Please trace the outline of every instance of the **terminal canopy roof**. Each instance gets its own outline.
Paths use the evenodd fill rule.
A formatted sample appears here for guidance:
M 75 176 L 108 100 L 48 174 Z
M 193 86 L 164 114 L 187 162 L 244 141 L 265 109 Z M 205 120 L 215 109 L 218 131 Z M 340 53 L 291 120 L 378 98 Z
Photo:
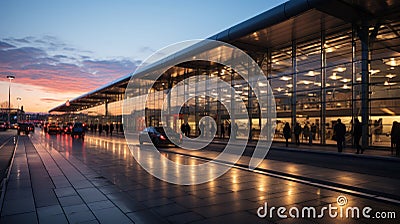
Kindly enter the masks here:
M 307 41 L 319 38 L 322 30 L 334 30 L 339 27 L 351 27 L 357 25 L 375 26 L 376 24 L 387 23 L 393 21 L 400 21 L 400 1 L 394 0 L 291 0 L 261 14 L 210 37 L 209 39 L 222 41 L 233 45 L 245 51 L 257 62 L 264 57 L 267 49 L 274 48 L 290 43 L 295 40 Z M 103 104 L 121 100 L 121 95 L 123 95 L 132 73 L 124 77 L 83 95 L 69 101 L 69 104 L 65 103 L 50 110 L 49 112 L 69 112 L 78 111 Z M 393 28 L 389 27 L 395 35 L 400 37 L 400 33 Z M 140 71 L 143 72 L 150 68 L 154 65 L 149 65 Z

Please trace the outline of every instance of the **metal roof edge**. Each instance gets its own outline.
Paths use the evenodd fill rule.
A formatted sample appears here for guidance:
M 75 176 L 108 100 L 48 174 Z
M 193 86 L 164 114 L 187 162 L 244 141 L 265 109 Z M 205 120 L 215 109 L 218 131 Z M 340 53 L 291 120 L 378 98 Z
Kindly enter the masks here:
M 207 39 L 217 40 L 227 42 L 232 41 L 241 37 L 257 31 L 262 29 L 279 23 L 287 20 L 302 13 L 315 8 L 321 5 L 333 1 L 331 0 L 291 0 L 260 14 L 254 17 L 240 23 L 232 27 L 225 30 L 210 37 Z

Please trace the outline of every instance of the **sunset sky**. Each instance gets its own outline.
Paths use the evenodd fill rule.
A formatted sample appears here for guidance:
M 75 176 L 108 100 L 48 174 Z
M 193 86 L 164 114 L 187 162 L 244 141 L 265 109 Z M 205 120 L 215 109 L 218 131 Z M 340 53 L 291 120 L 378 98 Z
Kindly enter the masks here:
M 174 43 L 192 39 L 205 38 L 267 10 L 286 1 L 283 0 L 257 0 L 249 1 L 245 0 L 231 1 L 227 0 L 185 1 L 131 1 L 115 0 L 111 1 L 99 0 L 60 0 L 56 1 L 52 0 L 1 0 L 0 5 L 0 103 L 8 100 L 8 90 L 9 82 L 6 76 L 10 74 L 16 76 L 11 85 L 11 102 L 15 107 L 23 105 L 26 112 L 46 112 L 50 109 L 71 99 L 134 71 L 140 63 L 157 50 Z M 17 103 L 17 97 L 23 99 Z

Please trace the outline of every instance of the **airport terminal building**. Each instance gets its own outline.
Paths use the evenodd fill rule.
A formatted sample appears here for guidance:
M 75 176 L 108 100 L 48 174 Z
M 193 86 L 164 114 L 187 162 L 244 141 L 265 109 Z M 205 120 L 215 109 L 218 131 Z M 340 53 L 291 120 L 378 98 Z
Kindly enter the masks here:
M 363 134 L 362 145 L 367 146 L 390 146 L 390 133 L 393 121 L 400 121 L 400 1 L 390 0 L 292 0 L 208 38 L 230 44 L 246 52 L 261 68 L 267 79 L 275 97 L 276 111 L 276 127 L 274 139 L 278 141 L 283 140 L 283 126 L 287 121 L 292 128 L 296 122 L 315 130 L 314 144 L 332 144 L 333 127 L 339 117 L 345 125 L 350 138 L 354 119 L 358 118 L 363 124 Z M 242 80 L 233 69 L 219 64 L 196 61 L 192 63 L 181 63 L 167 70 L 159 79 L 151 92 L 151 100 L 146 108 L 145 117 L 138 117 L 133 128 L 139 130 L 147 126 L 160 126 L 160 107 L 167 91 L 179 82 L 189 77 L 204 76 L 217 77 L 231 84 L 246 104 L 248 119 L 234 121 L 239 126 L 245 124 L 249 126 L 250 135 L 238 134 L 238 138 L 257 140 L 261 130 L 260 105 L 249 85 Z M 78 118 L 89 123 L 102 123 L 111 122 L 121 125 L 123 113 L 122 106 L 127 86 L 131 77 L 130 74 L 102 87 L 78 97 L 49 111 L 54 114 L 62 114 L 70 118 Z M 217 124 L 217 136 L 221 137 L 221 128 L 230 123 L 230 117 L 217 98 L 207 97 L 195 97 L 187 102 L 184 110 L 170 118 L 171 125 L 177 132 L 184 121 L 189 123 L 192 135 L 199 135 L 198 122 L 202 116 L 212 116 Z

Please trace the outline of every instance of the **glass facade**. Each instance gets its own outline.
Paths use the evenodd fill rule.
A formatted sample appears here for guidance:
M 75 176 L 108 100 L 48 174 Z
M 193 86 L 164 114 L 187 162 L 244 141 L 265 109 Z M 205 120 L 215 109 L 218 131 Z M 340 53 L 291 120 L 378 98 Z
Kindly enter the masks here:
M 367 36 L 362 36 L 362 32 L 356 27 L 348 23 L 328 29 L 321 29 L 319 33 L 296 39 L 281 45 L 258 50 L 263 52 L 262 58 L 254 58 L 259 64 L 269 81 L 276 101 L 277 123 L 274 140 L 283 142 L 283 126 L 287 121 L 291 127 L 297 122 L 306 130 L 312 131 L 313 144 L 336 144 L 332 139 L 333 127 L 339 117 L 346 126 L 347 131 L 346 140 L 347 144 L 352 144 L 352 124 L 355 117 L 362 121 L 363 115 L 368 117 L 368 146 L 390 146 L 390 132 L 393 121 L 400 121 L 400 22 L 389 22 L 368 27 Z M 222 96 L 234 102 L 236 100 L 229 95 L 212 95 L 212 90 L 206 84 L 208 78 L 217 77 L 231 84 L 246 105 L 249 119 L 239 119 L 234 122 L 243 129 L 249 128 L 250 133 L 249 137 L 241 132 L 236 133 L 239 139 L 257 140 L 261 125 L 260 108 L 254 93 L 247 83 L 231 68 L 216 64 L 192 63 L 176 65 L 165 72 L 152 88 L 147 100 L 140 84 L 132 93 L 133 98 L 128 102 L 133 109 L 138 102 L 146 102 L 145 117 L 136 117 L 128 121 L 130 129 L 139 131 L 148 126 L 161 126 L 161 110 L 164 100 L 168 100 L 172 107 L 183 107 L 178 114 L 170 114 L 166 122 L 178 132 L 182 123 L 188 122 L 193 136 L 199 135 L 199 121 L 204 116 L 211 116 L 217 123 L 217 137 L 223 138 L 227 136 L 227 128 L 232 122 L 226 109 L 220 102 Z M 92 123 L 112 122 L 116 124 L 121 124 L 124 94 L 118 94 L 116 102 L 103 104 L 79 111 L 87 116 L 87 122 Z M 168 91 L 181 82 L 188 82 L 205 83 L 196 87 L 195 92 L 210 92 L 205 96 L 192 98 L 183 105 L 174 105 L 182 101 L 180 91 L 193 91 L 183 88 L 166 98 Z M 302 141 L 308 143 L 309 134 L 303 134 Z M 365 37 L 370 41 L 366 48 L 362 45 Z M 254 55 L 254 51 L 243 49 L 250 55 Z M 363 86 L 367 86 L 367 93 L 363 95 Z M 368 67 L 368 72 L 363 71 L 363 65 Z M 363 108 L 363 102 L 368 106 Z M 134 108 L 132 114 L 137 113 Z

